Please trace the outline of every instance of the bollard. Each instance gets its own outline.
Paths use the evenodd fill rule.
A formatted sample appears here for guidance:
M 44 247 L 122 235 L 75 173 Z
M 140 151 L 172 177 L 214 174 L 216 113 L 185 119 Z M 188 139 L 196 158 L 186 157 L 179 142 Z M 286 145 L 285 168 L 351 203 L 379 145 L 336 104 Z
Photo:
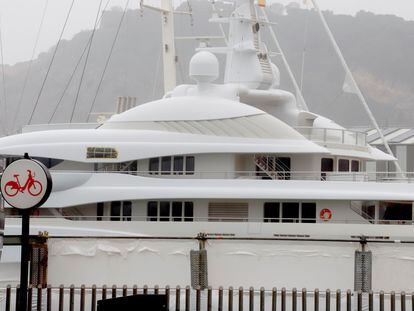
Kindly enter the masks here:
M 347 311 L 351 311 L 352 309 L 352 295 L 351 290 L 348 289 L 346 293 L 346 307 Z
M 283 287 L 281 293 L 281 311 L 286 311 L 286 288 Z
M 239 311 L 243 311 L 243 304 L 244 292 L 243 287 L 239 287 L 238 292 L 238 309 Z
M 96 311 L 96 293 L 97 289 L 95 284 L 92 285 L 91 300 L 91 311 Z
M 302 288 L 302 311 L 306 311 L 307 309 L 307 292 L 306 288 Z
M 6 311 L 10 311 L 11 299 L 11 285 L 7 285 L 6 292 L 6 304 L 5 309 Z
M 80 298 L 80 311 L 84 311 L 85 309 L 85 285 L 81 285 Z
M 406 309 L 406 296 L 404 291 L 402 291 L 401 294 L 401 311 L 405 311 Z
M 218 311 L 223 311 L 223 287 L 220 286 L 219 288 L 218 297 Z
M 112 298 L 116 298 L 117 296 L 117 286 L 115 285 L 112 286 L 112 290 L 111 293 L 112 291 L 111 295 L 112 293 Z
M 42 311 L 42 286 L 39 284 L 37 288 L 37 311 Z
M 197 286 L 196 289 L 196 311 L 200 311 L 201 309 L 201 291 L 200 286 Z
M 177 286 L 176 289 L 176 306 L 175 310 L 178 311 L 180 310 L 180 286 Z
M 69 301 L 69 309 L 70 311 L 74 311 L 74 294 L 75 288 L 73 284 L 70 286 Z
M 276 311 L 277 307 L 277 290 L 275 286 L 272 290 L 272 311 Z
M 292 311 L 297 311 L 297 290 L 298 289 L 294 288 L 292 290 Z
M 159 286 L 157 285 L 155 285 L 154 290 L 154 294 L 157 295 L 159 294 Z
M 382 291 L 380 291 L 379 300 L 379 311 L 384 311 L 384 292 Z
M 391 293 L 390 305 L 390 309 L 391 311 L 395 311 L 395 293 L 393 290 Z
M 64 309 L 64 286 L 62 285 L 60 285 L 59 290 L 59 311 L 63 311 Z
M 165 288 L 165 294 L 167 298 L 167 310 L 169 310 L 170 306 L 170 287 L 168 284 Z
M 260 289 L 260 311 L 265 311 L 265 290 L 262 286 Z
M 185 311 L 190 311 L 190 287 L 188 286 L 186 286 L 185 291 Z
M 233 311 L 233 287 L 230 286 L 228 290 L 228 311 Z
M 336 292 L 336 311 L 340 311 L 341 309 L 341 290 L 338 289 Z
M 46 307 L 47 311 L 51 311 L 52 307 L 52 290 L 51 285 L 47 285 L 46 300 L 47 307 L 46 305 Z
M 319 291 L 320 290 L 316 289 L 314 291 L 314 311 L 318 311 L 319 309 Z
M 103 285 L 102 290 L 102 300 L 108 299 L 107 298 L 107 286 L 105 285 Z
M 138 288 L 136 284 L 134 285 L 133 286 L 133 295 L 137 295 L 138 291 Z
M 207 311 L 211 311 L 212 309 L 212 288 L 213 287 L 209 286 L 207 292 Z
M 255 288 L 251 287 L 249 289 L 249 311 L 254 311 L 254 289 Z
M 148 286 L 146 285 L 144 285 L 143 290 L 143 294 L 146 295 L 148 294 Z
M 125 297 L 127 296 L 128 292 L 127 285 L 123 285 L 122 292 L 122 296 Z
M 370 290 L 368 296 L 368 307 L 369 311 L 373 311 L 373 304 L 374 306 L 373 299 L 373 292 L 374 291 Z
M 330 307 L 331 303 L 330 302 L 331 298 L 331 294 L 330 289 L 327 289 L 326 292 L 325 303 L 326 301 L 326 306 L 325 310 L 328 311 L 330 311 Z
M 362 292 L 360 289 L 357 294 L 357 309 L 358 311 L 362 311 Z

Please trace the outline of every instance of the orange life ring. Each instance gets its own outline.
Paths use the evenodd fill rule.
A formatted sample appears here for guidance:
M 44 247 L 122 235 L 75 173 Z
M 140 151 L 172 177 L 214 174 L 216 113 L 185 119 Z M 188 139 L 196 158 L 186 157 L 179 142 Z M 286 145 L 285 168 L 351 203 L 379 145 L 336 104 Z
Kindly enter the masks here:
M 320 218 L 324 221 L 329 221 L 332 217 L 332 211 L 329 209 L 325 208 L 320 211 Z

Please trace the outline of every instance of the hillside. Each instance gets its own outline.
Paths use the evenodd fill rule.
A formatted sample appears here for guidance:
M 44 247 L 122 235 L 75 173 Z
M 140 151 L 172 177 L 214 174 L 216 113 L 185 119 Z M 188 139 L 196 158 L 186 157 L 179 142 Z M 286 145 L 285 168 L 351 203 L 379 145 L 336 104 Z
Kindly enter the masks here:
M 399 17 L 361 12 L 354 17 L 323 12 L 359 84 L 380 124 L 413 126 L 414 114 L 414 22 L 404 20 Z M 315 12 L 291 8 L 281 15 L 274 9 L 269 12 L 271 19 L 277 23 L 275 27 L 282 46 L 298 80 L 301 72 L 302 52 L 306 48 L 303 85 L 303 93 L 312 111 L 328 116 L 345 125 L 353 126 L 366 125 L 368 121 L 355 96 L 342 91 L 344 74 Z M 162 97 L 162 62 L 160 56 L 161 41 L 159 13 L 149 11 L 129 10 L 126 14 L 93 110 L 100 112 L 113 111 L 117 95 L 136 96 L 140 103 Z M 67 91 L 63 93 L 75 66 L 90 36 L 91 30 L 76 34 L 71 40 L 61 42 L 52 68 L 31 123 L 48 122 L 60 98 L 61 102 L 52 122 L 68 122 L 73 108 L 83 66 L 81 62 Z M 41 54 L 33 63 L 27 86 L 22 98 L 22 106 L 14 122 L 24 80 L 29 62 L 6 66 L 7 127 L 14 130 L 28 121 L 53 52 L 53 48 Z M 82 122 L 86 121 L 122 12 L 119 8 L 106 11 L 100 25 L 95 34 L 75 111 L 73 122 Z M 220 35 L 218 26 L 207 23 L 212 11 L 208 1 L 192 1 L 194 26 L 189 16 L 176 17 L 176 35 Z M 177 73 L 179 83 L 190 82 L 187 77 L 187 65 L 197 43 L 192 41 L 178 39 L 176 48 L 178 56 Z M 282 88 L 291 90 L 291 86 L 282 69 Z M 225 16 L 230 7 L 221 5 Z M 307 35 L 304 41 L 305 24 L 307 27 Z M 277 59 L 273 59 L 276 64 L 281 62 Z M 188 8 L 184 4 L 182 10 Z

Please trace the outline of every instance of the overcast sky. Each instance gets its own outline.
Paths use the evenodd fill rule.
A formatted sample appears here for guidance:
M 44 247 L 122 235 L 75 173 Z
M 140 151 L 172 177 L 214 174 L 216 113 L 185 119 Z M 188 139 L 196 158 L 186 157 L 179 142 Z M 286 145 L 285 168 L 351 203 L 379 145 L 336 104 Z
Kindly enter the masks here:
M 12 64 L 30 59 L 41 19 L 43 8 L 48 4 L 38 46 L 35 55 L 48 49 L 56 43 L 72 0 L 0 0 L 0 23 L 5 64 Z M 414 0 L 317 0 L 322 10 L 330 9 L 336 13 L 353 14 L 361 10 L 370 11 L 379 14 L 392 14 L 400 16 L 408 20 L 414 20 Z M 69 39 L 76 33 L 84 29 L 92 29 L 100 0 L 75 0 L 75 2 L 67 28 L 63 37 Z M 110 0 L 110 6 L 125 6 L 127 0 Z M 129 0 L 129 7 L 135 9 L 139 7 L 139 0 Z M 292 1 L 280 0 L 274 2 L 280 2 L 286 4 Z M 145 3 L 153 1 L 157 4 L 157 0 L 146 0 Z M 176 0 L 177 5 L 181 0 Z M 104 4 L 109 0 L 103 0 Z M 297 3 L 303 0 L 296 0 Z

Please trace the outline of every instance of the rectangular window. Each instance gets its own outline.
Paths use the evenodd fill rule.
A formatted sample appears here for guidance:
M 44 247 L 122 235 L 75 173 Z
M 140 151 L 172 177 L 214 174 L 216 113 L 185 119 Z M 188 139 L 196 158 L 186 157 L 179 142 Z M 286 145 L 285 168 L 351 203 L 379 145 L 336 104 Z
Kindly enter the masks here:
M 170 202 L 166 201 L 161 201 L 160 204 L 160 214 L 159 212 L 160 217 L 160 221 L 169 221 L 170 219 Z
M 109 147 L 87 147 L 87 153 L 86 155 L 87 159 L 115 159 L 118 157 L 118 153 L 116 149 Z
M 183 212 L 182 203 L 183 202 L 172 202 L 172 215 L 173 221 L 182 221 Z
M 149 201 L 147 204 L 147 216 L 148 216 L 147 220 L 150 221 L 157 221 L 158 211 L 158 203 L 155 201 Z
M 321 161 L 321 171 L 324 172 L 333 172 L 334 168 L 334 162 L 332 158 L 322 158 Z
M 179 175 L 183 174 L 184 166 L 184 157 L 182 156 L 175 156 L 174 159 L 174 164 L 173 166 L 174 174 L 179 174 Z
M 347 159 L 339 159 L 338 164 L 338 171 L 341 172 L 349 172 L 349 160 Z
M 102 220 L 104 213 L 104 204 L 103 202 L 99 202 L 98 204 L 97 202 L 97 221 L 102 221 Z
M 186 159 L 186 174 L 194 174 L 195 165 L 195 161 L 194 156 L 187 156 Z
M 171 157 L 162 157 L 161 160 L 161 174 L 171 174 Z
M 159 158 L 150 158 L 149 161 L 149 170 L 150 174 L 158 174 L 159 170 Z
M 299 222 L 299 203 L 297 202 L 285 202 L 284 204 L 283 202 L 282 215 L 282 222 Z
M 302 203 L 302 215 L 301 215 L 303 224 L 304 223 L 316 223 L 316 203 Z
M 354 172 L 359 172 L 360 170 L 359 165 L 360 167 L 360 165 L 359 161 L 355 160 L 352 160 L 351 165 L 351 171 Z
M 112 202 L 111 203 L 111 218 L 110 216 L 111 221 L 120 221 L 121 219 L 121 202 L 119 201 L 114 201 Z
M 123 202 L 122 213 L 122 220 L 125 221 L 131 221 L 132 217 L 132 205 L 131 201 L 125 201 Z
M 276 202 L 265 202 L 264 205 L 264 222 L 279 222 L 280 208 L 280 203 Z
M 191 221 L 193 221 L 193 202 L 184 202 L 184 219 L 186 222 Z

